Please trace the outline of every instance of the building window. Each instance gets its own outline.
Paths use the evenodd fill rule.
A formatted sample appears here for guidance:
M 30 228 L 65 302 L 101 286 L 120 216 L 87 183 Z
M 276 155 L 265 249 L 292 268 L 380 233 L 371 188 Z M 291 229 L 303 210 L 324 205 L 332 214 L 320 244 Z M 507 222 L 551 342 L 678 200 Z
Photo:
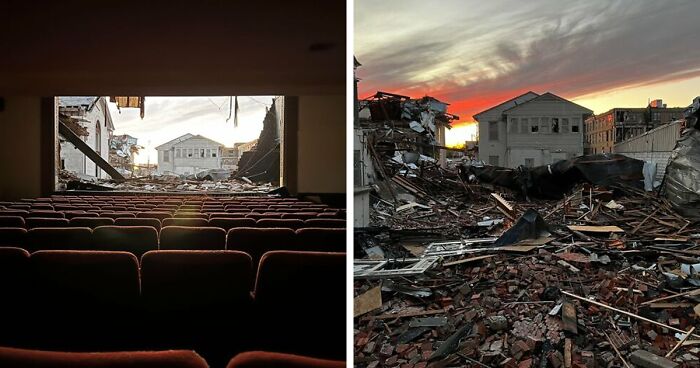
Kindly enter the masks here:
M 574 133 L 578 133 L 579 131 L 579 119 L 577 118 L 573 118 L 571 122 L 571 132 Z
M 170 151 L 164 151 L 163 154 L 163 161 L 166 162 L 170 162 Z
M 489 164 L 493 166 L 498 166 L 499 164 L 499 156 L 497 155 L 493 155 L 495 156 L 489 156 Z
M 203 158 L 207 157 L 205 155 L 205 149 L 201 149 L 200 152 L 200 156 L 198 157 Z
M 658 112 L 653 112 L 652 115 L 652 120 L 655 121 L 660 121 L 660 113 Z
M 526 134 L 528 131 L 528 118 L 521 118 L 520 123 L 521 127 L 520 131 L 522 134 Z
M 525 162 L 524 166 L 531 168 L 534 167 L 534 158 L 525 158 L 524 162 Z
M 551 121 L 551 132 L 554 133 L 559 133 L 560 131 L 559 118 L 552 118 Z
M 191 158 L 192 156 L 193 158 L 193 149 L 189 148 L 191 149 L 187 149 L 187 157 Z
M 530 132 L 533 133 L 538 133 L 539 131 L 539 126 L 534 124 L 530 126 Z
M 216 149 L 212 149 L 212 152 L 211 157 L 217 157 L 218 150 Z
M 509 132 L 512 133 L 518 133 L 518 118 L 511 118 L 510 121 Z
M 568 133 L 569 133 L 569 119 L 567 118 L 562 118 L 561 121 L 561 133 L 565 134 Z
M 175 151 L 175 158 L 181 158 L 181 149 L 179 148 L 178 147 Z
M 550 121 L 549 117 L 541 117 L 540 120 L 540 127 L 539 132 L 544 133 L 549 133 L 550 131 L 550 127 L 549 125 Z
M 496 121 L 491 121 L 487 124 L 489 124 L 489 140 L 492 141 L 498 141 L 499 139 L 498 122 Z
M 211 157 L 211 149 L 206 149 L 205 157 Z

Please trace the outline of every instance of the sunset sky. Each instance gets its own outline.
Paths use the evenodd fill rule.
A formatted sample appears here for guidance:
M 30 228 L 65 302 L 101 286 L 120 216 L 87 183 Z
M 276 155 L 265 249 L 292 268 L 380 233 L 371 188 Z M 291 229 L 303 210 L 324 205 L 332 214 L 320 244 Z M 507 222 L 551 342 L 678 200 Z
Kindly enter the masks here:
M 232 147 L 235 142 L 247 142 L 258 138 L 263 126 L 263 119 L 267 109 L 272 103 L 272 96 L 238 97 L 239 104 L 238 127 L 234 129 L 232 117 L 227 123 L 229 114 L 230 96 L 195 97 L 155 97 L 147 96 L 145 100 L 145 115 L 142 120 L 139 115 L 139 109 L 133 108 L 122 108 L 121 112 L 117 111 L 116 103 L 109 103 L 109 108 L 115 127 L 114 135 L 128 134 L 138 139 L 138 144 L 144 147 L 135 159 L 138 164 L 157 163 L 157 153 L 155 147 L 188 133 L 195 135 L 199 134 L 221 143 L 227 147 Z
M 645 107 L 649 99 L 662 99 L 670 106 L 688 106 L 700 92 L 700 48 L 696 46 L 700 29 L 696 18 L 700 12 L 700 1 L 687 0 L 661 1 L 516 1 L 471 1 L 355 0 L 354 54 L 362 65 L 358 70 L 360 99 L 380 90 L 418 97 L 430 95 L 451 104 L 449 112 L 460 116 L 460 122 L 447 135 L 448 145 L 469 140 L 475 131 L 472 115 L 529 90 L 539 93 L 552 92 L 600 113 L 614 107 Z

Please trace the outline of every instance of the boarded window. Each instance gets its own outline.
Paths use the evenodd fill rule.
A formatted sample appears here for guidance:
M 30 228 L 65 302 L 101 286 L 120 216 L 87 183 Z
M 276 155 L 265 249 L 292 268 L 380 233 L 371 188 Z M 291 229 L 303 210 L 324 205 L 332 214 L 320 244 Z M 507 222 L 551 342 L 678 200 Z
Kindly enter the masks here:
M 534 158 L 525 158 L 524 161 L 524 166 L 531 168 L 534 167 Z
M 498 166 L 499 164 L 499 156 L 497 155 L 492 155 L 494 156 L 489 156 L 489 164 L 493 166 Z
M 569 133 L 569 119 L 567 118 L 562 118 L 561 121 L 561 133 L 565 133 L 563 134 Z
M 489 122 L 489 140 L 492 141 L 498 141 L 499 137 L 498 122 L 494 121 L 490 121 L 492 122 Z
M 163 161 L 166 162 L 170 162 L 170 151 L 164 151 L 163 154 Z
M 178 147 L 175 151 L 175 158 L 180 158 L 181 156 L 181 149 L 179 148 Z
M 211 157 L 211 149 L 206 149 L 205 156 L 206 157 Z
M 510 121 L 509 132 L 512 133 L 518 133 L 518 118 L 511 118 Z

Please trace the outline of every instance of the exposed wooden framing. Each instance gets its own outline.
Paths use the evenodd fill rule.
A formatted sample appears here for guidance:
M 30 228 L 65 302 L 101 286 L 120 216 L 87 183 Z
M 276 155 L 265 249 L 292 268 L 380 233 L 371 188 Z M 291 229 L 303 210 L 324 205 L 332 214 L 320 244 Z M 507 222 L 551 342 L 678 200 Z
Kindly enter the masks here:
M 97 165 L 111 176 L 113 180 L 121 182 L 126 180 L 122 175 L 96 152 L 74 133 L 62 122 L 58 121 L 58 127 L 59 133 L 71 143 Z

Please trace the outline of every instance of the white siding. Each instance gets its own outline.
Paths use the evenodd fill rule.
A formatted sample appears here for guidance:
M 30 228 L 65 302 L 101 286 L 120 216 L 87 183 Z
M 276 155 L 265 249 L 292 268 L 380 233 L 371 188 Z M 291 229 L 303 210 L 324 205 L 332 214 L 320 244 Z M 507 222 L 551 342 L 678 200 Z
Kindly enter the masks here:
M 174 145 L 166 151 L 170 152 L 169 162 L 164 162 L 164 154 L 165 150 L 158 150 L 158 173 L 170 172 L 174 172 L 178 174 L 194 174 L 200 171 L 208 169 L 221 168 L 221 153 L 223 146 L 207 139 L 194 137 L 178 143 Z M 207 149 L 211 151 L 209 157 L 200 157 L 201 150 L 204 150 L 206 155 Z M 176 157 L 176 149 L 184 150 L 185 154 L 181 154 L 181 157 Z M 217 157 L 211 157 L 211 152 L 215 152 Z M 192 157 L 188 157 L 190 149 L 192 152 Z

